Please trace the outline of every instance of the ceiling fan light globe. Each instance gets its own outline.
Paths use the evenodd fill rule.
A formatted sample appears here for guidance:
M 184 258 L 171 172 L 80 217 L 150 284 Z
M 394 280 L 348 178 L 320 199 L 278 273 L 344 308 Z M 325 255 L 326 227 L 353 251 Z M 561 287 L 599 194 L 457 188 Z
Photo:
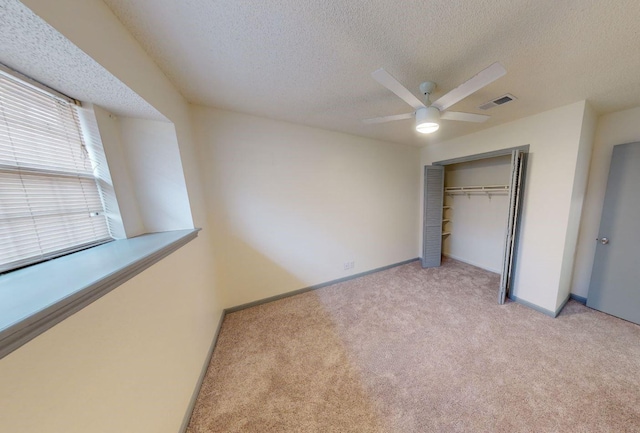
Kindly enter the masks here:
M 421 124 L 416 125 L 416 130 L 421 133 L 426 134 L 432 133 L 438 130 L 439 128 L 439 124 L 435 123 L 426 122 Z
M 425 107 L 419 108 L 416 112 L 416 130 L 421 133 L 426 134 L 435 132 L 439 129 L 440 117 L 440 112 L 437 108 L 433 107 Z

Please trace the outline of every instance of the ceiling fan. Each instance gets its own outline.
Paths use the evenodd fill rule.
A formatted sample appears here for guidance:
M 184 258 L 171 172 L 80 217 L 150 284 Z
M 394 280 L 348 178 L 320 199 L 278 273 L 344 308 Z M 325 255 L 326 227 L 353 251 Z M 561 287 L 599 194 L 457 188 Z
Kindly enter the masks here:
M 363 123 L 374 124 L 411 118 L 415 116 L 417 131 L 426 134 L 435 132 L 439 127 L 440 119 L 473 122 L 481 123 L 488 120 L 491 116 L 460 112 L 445 111 L 446 109 L 506 74 L 506 70 L 501 64 L 496 62 L 480 72 L 473 77 L 430 104 L 429 97 L 437 85 L 433 82 L 425 82 L 420 85 L 420 91 L 425 97 L 424 104 L 385 70 L 381 68 L 371 74 L 374 79 L 394 93 L 414 108 L 414 112 L 404 114 L 365 119 Z

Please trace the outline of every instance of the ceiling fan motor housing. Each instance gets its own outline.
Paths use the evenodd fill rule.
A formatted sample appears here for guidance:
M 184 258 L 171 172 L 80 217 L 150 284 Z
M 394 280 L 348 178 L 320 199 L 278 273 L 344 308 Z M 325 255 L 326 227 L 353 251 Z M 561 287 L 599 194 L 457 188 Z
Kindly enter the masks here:
M 422 94 L 428 97 L 433 91 L 436 87 L 436 83 L 432 82 L 422 82 L 419 87 Z

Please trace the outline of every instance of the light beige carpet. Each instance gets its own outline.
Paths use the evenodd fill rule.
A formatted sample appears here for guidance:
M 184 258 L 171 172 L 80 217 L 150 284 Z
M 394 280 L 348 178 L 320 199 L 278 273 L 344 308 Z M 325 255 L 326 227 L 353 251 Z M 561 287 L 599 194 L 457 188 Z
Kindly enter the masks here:
M 496 305 L 499 276 L 450 259 L 440 268 L 423 270 L 417 262 L 227 315 L 219 339 L 189 426 L 189 433 L 225 432 L 640 432 L 640 327 L 570 301 L 556 320 L 517 304 Z

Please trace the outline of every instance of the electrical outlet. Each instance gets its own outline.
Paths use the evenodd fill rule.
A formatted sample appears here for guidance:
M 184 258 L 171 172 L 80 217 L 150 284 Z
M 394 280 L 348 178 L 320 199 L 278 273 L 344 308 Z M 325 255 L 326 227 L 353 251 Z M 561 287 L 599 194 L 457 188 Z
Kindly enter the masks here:
M 344 262 L 343 267 L 344 270 L 349 270 L 354 269 L 355 265 L 355 263 L 354 261 L 350 261 L 348 262 Z

